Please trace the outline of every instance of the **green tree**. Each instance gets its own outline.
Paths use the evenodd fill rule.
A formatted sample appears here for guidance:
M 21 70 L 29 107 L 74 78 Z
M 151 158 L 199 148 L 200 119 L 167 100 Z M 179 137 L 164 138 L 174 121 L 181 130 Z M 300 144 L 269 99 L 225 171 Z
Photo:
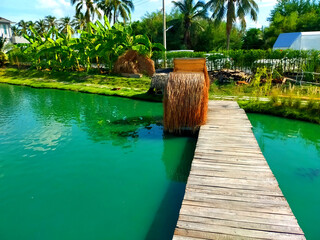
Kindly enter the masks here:
M 259 49 L 263 46 L 264 42 L 264 37 L 263 33 L 260 29 L 256 28 L 252 28 L 248 30 L 243 38 L 243 43 L 242 48 L 245 49 Z
M 134 11 L 134 5 L 132 1 L 133 0 L 103 0 L 98 3 L 98 7 L 104 11 L 105 15 L 107 15 L 109 19 L 113 18 L 113 24 L 114 24 L 119 21 L 119 17 L 121 17 L 122 18 L 124 23 L 131 19 L 131 11 Z
M 12 34 L 15 36 L 20 36 L 19 29 L 16 25 L 12 25 L 14 26 L 11 26 Z
M 27 34 L 28 30 L 28 22 L 23 21 L 25 20 L 20 20 L 22 21 L 19 21 L 17 25 L 19 30 L 19 35 L 26 34 Z
M 79 15 L 83 10 L 85 11 L 84 16 L 86 20 L 87 24 L 88 23 L 95 17 L 93 16 L 97 15 L 99 19 L 100 17 L 101 19 L 101 15 L 98 9 L 95 4 L 96 1 L 94 0 L 71 0 L 71 3 L 72 5 L 76 5 L 75 9 L 76 11 L 76 15 Z
M 49 29 L 53 27 L 56 27 L 57 25 L 57 21 L 56 17 L 49 15 L 47 16 L 46 16 L 44 20 L 45 20 L 48 30 Z
M 47 16 L 46 16 L 44 20 L 45 20 L 47 27 L 47 31 L 50 31 L 50 29 L 56 28 L 58 23 L 56 17 L 49 15 Z M 51 37 L 54 38 L 55 34 L 54 35 L 54 31 L 51 31 Z
M 8 59 L 6 54 L 3 52 L 6 41 L 6 40 L 7 39 L 2 36 L 0 36 L 0 67 L 2 67 Z
M 76 30 L 82 30 L 86 29 L 87 23 L 85 18 L 83 14 L 83 13 L 80 12 L 80 13 L 74 16 L 74 18 L 71 23 L 72 27 Z
M 208 20 L 203 19 L 199 21 L 199 25 L 200 24 L 203 30 L 197 29 L 193 29 L 192 33 L 193 45 L 193 49 L 196 51 L 201 51 L 208 52 L 212 51 L 225 50 L 227 47 L 226 26 L 226 22 L 222 22 L 218 25 Z M 242 46 L 243 31 L 236 27 L 231 29 L 230 40 L 230 49 L 240 49 Z
M 204 18 L 197 18 L 193 20 L 196 23 L 192 25 L 190 29 L 191 37 L 191 48 L 196 51 L 204 51 L 208 52 L 214 50 L 222 50 L 226 49 L 227 38 L 226 37 L 226 23 L 224 22 L 216 25 L 208 19 Z M 157 12 L 148 13 L 139 21 L 132 22 L 132 29 L 135 34 L 146 34 L 153 42 L 162 43 L 163 41 L 163 32 L 162 11 L 155 11 Z M 168 28 L 167 35 L 167 50 L 187 49 L 184 43 L 184 36 L 183 15 L 176 9 L 175 9 L 168 14 L 167 15 L 167 24 Z M 242 44 L 243 31 L 236 27 L 234 27 L 231 32 L 230 37 L 230 47 L 233 49 L 237 49 L 241 48 Z
M 303 0 L 279 0 L 275 7 L 271 12 L 270 16 L 268 19 L 270 22 L 270 26 L 265 29 L 265 40 L 266 48 L 272 47 L 278 37 L 281 33 L 293 32 L 312 31 L 320 31 L 320 1 Z
M 70 17 L 63 17 L 65 18 L 60 18 L 60 20 L 58 22 L 58 27 L 59 31 L 65 34 L 67 34 L 67 29 L 69 28 L 72 34 L 74 33 L 74 30 L 72 26 L 73 25 Z
M 191 26 L 196 24 L 199 23 L 195 20 L 198 18 L 205 18 L 206 16 L 207 10 L 204 3 L 205 2 L 199 1 L 195 3 L 194 4 L 194 0 L 184 0 L 180 1 L 174 1 L 172 2 L 177 9 L 181 12 L 183 18 L 184 36 L 184 43 L 186 47 L 190 49 L 192 44 L 191 43 Z
M 136 21 L 132 23 L 132 27 L 134 34 L 145 34 L 154 42 L 159 43 L 163 43 L 163 16 L 161 10 L 154 12 L 145 14 L 140 21 Z M 178 10 L 174 10 L 166 16 L 168 24 L 167 39 L 167 50 L 185 49 L 183 42 L 183 33 L 182 18 L 182 14 Z M 177 21 L 178 18 L 181 21 Z
M 45 20 L 41 19 L 35 22 L 35 26 L 34 26 L 37 32 L 41 35 L 43 35 L 47 30 L 47 26 Z
M 257 20 L 257 13 L 259 9 L 257 3 L 253 0 L 209 0 L 207 5 L 212 11 L 212 17 L 216 23 L 220 23 L 226 16 L 226 23 L 227 45 L 227 51 L 230 47 L 230 36 L 232 28 L 237 19 L 239 19 L 243 30 L 246 26 L 246 22 L 245 15 L 250 14 L 251 19 L 255 21 Z

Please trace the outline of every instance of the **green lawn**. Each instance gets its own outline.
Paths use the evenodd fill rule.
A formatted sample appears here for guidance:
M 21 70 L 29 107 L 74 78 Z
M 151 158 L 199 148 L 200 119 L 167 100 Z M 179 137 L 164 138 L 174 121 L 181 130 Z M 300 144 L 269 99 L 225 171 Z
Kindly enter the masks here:
M 95 74 L 89 74 L 85 72 L 61 72 L 49 71 L 27 70 L 21 70 L 14 68 L 2 68 L 0 71 L 0 83 L 7 83 L 11 84 L 22 85 L 39 88 L 48 88 L 68 90 L 106 95 L 118 96 L 151 101 L 161 101 L 163 97 L 159 96 L 148 95 L 146 92 L 148 91 L 151 79 L 147 77 L 137 78 L 127 78 L 119 76 L 115 76 Z
M 210 87 L 210 99 L 214 99 L 217 96 L 226 96 L 245 97 L 243 96 L 252 97 L 264 97 L 271 98 L 275 96 L 286 98 L 292 98 L 296 99 L 309 100 L 311 99 L 316 100 L 320 100 L 320 87 L 318 86 L 305 85 L 301 86 L 288 83 L 282 85 L 278 84 L 279 85 L 273 85 L 268 93 L 264 94 L 260 94 L 258 89 L 252 86 L 248 85 L 244 85 L 238 86 L 234 83 L 219 85 L 216 80 Z

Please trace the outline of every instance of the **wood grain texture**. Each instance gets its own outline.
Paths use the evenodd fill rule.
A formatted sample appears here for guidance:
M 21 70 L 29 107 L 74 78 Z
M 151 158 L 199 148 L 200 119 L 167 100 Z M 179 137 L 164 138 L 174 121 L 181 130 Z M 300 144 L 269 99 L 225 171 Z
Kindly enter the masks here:
M 207 124 L 201 127 L 183 202 L 173 239 L 177 240 L 206 239 L 277 239 L 306 239 L 299 225 L 279 187 L 278 183 L 262 153 L 252 131 L 252 126 L 245 113 L 236 102 L 228 101 L 210 101 L 209 104 Z

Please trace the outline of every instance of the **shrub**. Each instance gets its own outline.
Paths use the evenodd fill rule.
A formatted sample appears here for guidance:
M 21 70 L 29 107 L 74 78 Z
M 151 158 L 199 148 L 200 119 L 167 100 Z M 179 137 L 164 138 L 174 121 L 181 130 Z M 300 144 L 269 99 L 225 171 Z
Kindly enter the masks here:
M 0 67 L 4 66 L 4 65 L 8 60 L 8 58 L 6 54 L 2 52 L 0 52 Z

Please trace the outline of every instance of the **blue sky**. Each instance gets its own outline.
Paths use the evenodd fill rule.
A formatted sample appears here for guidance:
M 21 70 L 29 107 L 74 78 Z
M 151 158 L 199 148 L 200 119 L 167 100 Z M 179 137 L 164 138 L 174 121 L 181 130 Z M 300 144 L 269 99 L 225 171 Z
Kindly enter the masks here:
M 43 18 L 48 15 L 53 15 L 59 18 L 62 17 L 67 16 L 71 17 L 74 16 L 74 7 L 70 5 L 70 0 L 0 0 L 0 17 L 3 17 L 15 22 L 17 22 L 22 19 L 26 21 L 32 20 L 33 21 Z M 132 15 L 132 20 L 138 20 L 148 12 L 152 12 L 158 10 L 162 8 L 162 0 L 133 0 L 135 6 L 135 10 Z M 247 23 L 248 28 L 252 27 L 256 27 L 267 26 L 268 24 L 267 19 L 277 0 L 256 0 L 260 7 L 260 11 L 258 15 L 258 22 L 255 23 L 248 18 Z M 171 0 L 166 0 L 166 4 L 167 12 L 171 11 L 172 5 Z

